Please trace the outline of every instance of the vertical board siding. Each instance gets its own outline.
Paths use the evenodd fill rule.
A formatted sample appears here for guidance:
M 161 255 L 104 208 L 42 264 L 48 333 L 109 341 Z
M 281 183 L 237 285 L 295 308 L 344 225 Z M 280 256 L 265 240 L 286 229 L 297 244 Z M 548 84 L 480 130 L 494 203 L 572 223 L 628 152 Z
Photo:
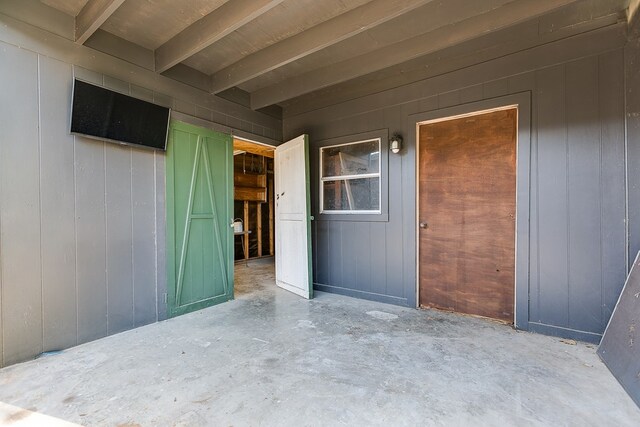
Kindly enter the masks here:
M 133 299 L 132 234 L 131 157 L 131 148 L 112 144 L 105 144 L 105 180 L 106 192 L 105 196 L 106 216 L 106 239 L 108 318 L 108 325 L 107 334 L 113 334 L 133 327 Z
M 134 326 L 139 326 L 151 323 L 156 320 L 156 242 L 155 193 L 149 189 L 155 189 L 154 174 L 154 156 L 147 152 L 140 149 L 131 149 L 132 158 L 131 165 L 132 236 L 132 256 L 131 263 L 133 270 L 133 300 L 134 304 L 133 313 Z
M 315 275 L 314 283 L 331 283 L 329 280 L 329 274 L 330 270 L 329 265 L 329 253 L 328 228 L 330 223 L 323 221 L 316 221 L 314 222 L 315 238 L 314 240 L 317 250 L 313 252 L 314 264 L 314 277 Z
M 465 104 L 463 103 L 468 103 L 483 100 L 483 94 L 484 88 L 482 84 L 476 85 L 465 88 L 460 90 L 460 103 Z M 426 109 L 421 109 L 422 112 Z M 429 110 L 434 108 L 429 108 Z
M 483 85 L 483 98 L 486 99 L 491 98 L 508 95 L 510 93 L 514 93 L 510 91 L 509 79 L 506 78 L 489 82 L 488 82 Z
M 373 268 L 371 274 L 372 279 L 370 287 L 372 294 L 385 295 L 387 290 L 387 271 L 388 263 L 386 257 L 387 244 L 386 223 L 370 223 L 370 230 L 371 234 L 370 239 L 371 243 L 370 247 L 362 247 L 365 254 L 368 253 L 371 260 L 370 263 Z
M 342 265 L 344 260 L 343 255 L 344 248 L 342 242 L 346 239 L 352 236 L 342 235 L 342 223 L 338 222 L 330 222 L 328 225 L 328 238 L 329 260 L 329 282 L 334 286 L 343 287 L 343 274 Z
M 618 191 L 608 191 L 625 181 L 625 135 L 624 124 L 619 118 L 624 115 L 624 100 L 619 95 L 624 92 L 624 81 L 616 77 L 623 74 L 624 63 L 619 51 L 600 56 L 598 64 L 599 112 L 601 128 L 601 210 L 602 220 L 600 234 L 600 241 L 610 243 L 602 245 L 602 320 L 605 324 L 611 315 L 626 279 L 625 223 L 625 193 Z
M 401 206 L 409 206 L 415 200 L 415 195 L 414 186 L 404 184 L 416 180 L 415 160 L 410 156 L 403 155 L 401 157 L 402 179 L 401 177 L 402 193 Z M 403 243 L 403 252 L 402 256 L 403 266 L 403 281 L 408 281 L 415 280 L 416 262 L 414 255 L 414 251 L 407 247 Z M 416 209 L 401 213 L 406 218 L 403 222 L 402 237 L 403 242 L 411 242 L 416 233 L 417 226 Z M 407 305 L 411 307 L 417 306 L 417 295 L 416 288 L 402 286 L 403 293 L 403 297 L 407 298 Z
M 568 234 L 568 208 L 566 202 L 568 198 L 567 179 L 566 173 L 567 167 L 566 117 L 565 92 L 565 66 L 560 66 L 540 71 L 536 74 L 537 88 L 536 87 L 538 120 L 537 129 L 537 168 L 536 178 L 538 191 L 534 195 L 538 213 L 533 219 L 537 225 L 537 236 L 538 250 L 534 255 L 537 259 L 536 281 L 532 284 L 537 292 L 535 296 L 540 302 L 536 310 L 531 311 L 530 320 L 563 327 L 568 327 L 568 272 L 567 259 L 569 251 Z
M 385 244 L 379 247 L 383 250 L 386 266 L 384 278 L 384 288 L 380 285 L 378 290 L 380 294 L 403 299 L 406 293 L 403 284 L 405 276 L 403 269 L 403 260 L 405 255 L 403 240 L 403 221 L 392 220 L 385 223 Z M 403 193 L 405 189 L 402 180 L 402 173 L 397 173 L 402 171 L 402 156 L 390 153 L 388 160 L 388 214 L 390 219 L 403 217 Z M 389 137 L 404 127 L 406 121 L 405 117 L 419 107 L 419 102 L 414 102 L 397 109 L 386 109 L 384 117 L 389 125 Z M 394 170 L 396 173 L 389 173 Z
M 598 87 L 598 57 L 593 57 L 566 64 L 566 100 L 568 159 L 567 173 L 568 185 L 569 229 L 569 284 L 569 328 L 591 332 L 602 332 L 601 305 L 601 293 L 602 279 L 601 264 L 602 243 L 600 237 L 602 222 L 601 214 L 600 159 L 600 135 Z
M 68 134 L 68 115 L 65 108 L 59 108 L 59 102 L 70 105 L 72 82 L 70 65 L 48 58 L 40 57 L 40 117 L 41 139 L 40 188 L 41 199 L 42 249 L 43 331 L 43 350 L 48 351 L 66 348 L 76 344 L 77 340 L 76 262 L 75 232 L 74 161 L 74 146 L 73 137 Z
M 640 39 L 638 25 L 636 22 L 635 37 L 631 39 L 625 48 L 625 71 L 627 135 L 627 164 L 628 178 L 627 182 L 628 188 L 628 236 L 629 242 L 628 265 L 632 264 L 640 248 L 640 91 L 636 88 L 640 87 Z
M 355 262 L 356 276 L 355 285 L 356 289 L 365 292 L 370 292 L 372 267 L 370 258 L 367 252 L 359 250 L 359 246 L 366 247 L 370 247 L 371 243 L 370 224 L 367 223 L 353 222 L 354 232 L 353 246 L 352 253 L 354 254 Z
M 165 178 L 166 166 L 164 153 L 159 153 L 154 153 L 155 169 L 155 189 L 154 193 L 155 199 L 155 269 L 156 296 L 157 302 L 156 320 L 163 320 L 167 318 L 168 312 L 167 303 L 163 296 L 167 293 L 166 256 L 166 209 Z
M 107 143 L 69 134 L 71 91 L 74 76 L 101 85 L 106 81 L 113 87 L 128 92 L 128 84 L 85 69 L 0 42 L 0 174 L 0 366 L 26 360 L 46 351 L 62 349 L 140 325 L 156 321 L 166 286 L 164 274 L 164 249 L 159 250 L 158 244 L 164 245 L 164 154 Z
M 344 255 L 341 260 L 342 266 L 342 270 L 341 275 L 343 283 L 348 283 L 353 284 L 354 289 L 359 290 L 357 279 L 357 250 L 356 246 L 360 243 L 351 237 L 356 235 L 356 229 L 353 223 L 343 223 L 340 234 L 342 238 L 340 244 L 344 251 Z
M 410 115 L 525 91 L 531 93 L 531 152 L 529 184 L 529 212 L 524 213 L 530 223 L 528 271 L 529 305 L 525 309 L 536 330 L 591 340 L 603 332 L 625 276 L 625 239 L 624 110 L 623 49 L 483 83 L 468 85 L 466 81 L 474 76 L 473 67 L 443 76 L 291 117 L 284 117 L 285 137 L 309 132 L 312 142 L 351 134 L 387 128 L 390 135 L 397 131 L 405 137 L 403 153 L 389 156 L 389 221 L 365 223 L 317 220 L 314 228 L 316 283 L 323 289 L 351 290 L 363 297 L 414 306 L 416 283 L 415 141 L 408 140 Z M 460 89 L 438 93 L 438 79 L 459 85 Z M 370 274 L 362 276 L 360 266 L 370 269 Z M 489 72 L 490 63 L 475 67 Z M 311 196 L 316 200 L 319 192 L 313 187 Z M 496 67 L 506 59 L 494 61 Z
M 446 93 L 439 95 L 438 100 L 438 108 L 444 108 L 454 106 L 460 104 L 460 93 L 458 90 Z
M 78 321 L 78 343 L 82 343 L 102 337 L 107 334 L 107 297 L 106 231 L 105 192 L 105 143 L 75 136 L 75 174 L 76 222 L 77 289 Z
M 405 292 L 402 285 L 404 281 L 403 267 L 404 247 L 402 239 L 402 224 L 399 222 L 391 222 L 385 229 L 386 236 L 385 237 L 384 255 L 386 264 L 386 273 L 384 290 L 381 294 L 400 298 L 404 298 Z M 398 201 L 396 206 L 400 207 L 400 201 Z M 391 208 L 389 215 L 393 215 Z M 390 203 L 390 208 L 394 205 Z
M 0 130 L 2 137 L 0 144 L 0 195 L 2 209 L 0 216 L 2 290 L 3 359 L 6 364 L 17 362 L 42 351 L 42 304 L 39 166 L 39 107 L 38 58 L 35 54 L 8 45 L 0 51 L 0 90 L 3 100 L 0 104 Z

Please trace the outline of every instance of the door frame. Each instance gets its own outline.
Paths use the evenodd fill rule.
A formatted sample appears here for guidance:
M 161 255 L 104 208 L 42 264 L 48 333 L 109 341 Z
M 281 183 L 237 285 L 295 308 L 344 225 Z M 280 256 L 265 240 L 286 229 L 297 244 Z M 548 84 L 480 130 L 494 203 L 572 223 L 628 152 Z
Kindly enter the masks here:
M 235 135 L 231 132 L 232 140 L 232 145 L 236 139 L 254 145 L 272 148 L 274 149 L 274 154 L 273 161 L 275 166 L 275 157 L 276 155 L 275 150 L 277 145 L 269 143 L 256 141 L 247 137 Z M 236 202 L 235 197 L 235 160 L 232 160 L 232 188 L 233 192 L 232 199 L 232 222 L 235 222 L 235 211 L 233 206 Z M 240 262 L 248 262 L 251 258 L 248 257 L 248 251 L 246 255 L 247 258 L 240 260 L 235 260 L 235 253 L 233 253 L 232 259 L 234 263 L 234 270 L 236 264 Z M 274 201 L 273 234 L 275 240 L 275 194 L 274 197 Z M 275 167 L 274 169 L 272 180 L 273 180 L 273 186 L 275 189 Z M 233 252 L 235 252 L 235 235 L 234 238 Z M 274 253 L 273 255 L 274 261 L 276 256 L 275 251 L 275 245 L 274 248 Z M 236 154 L 231 154 L 234 159 Z M 249 239 L 248 235 L 243 238 Z M 272 255 L 264 256 L 263 254 L 263 258 L 267 257 Z M 243 228 L 247 225 L 243 223 Z M 235 146 L 232 151 L 235 152 Z M 235 290 L 235 281 L 233 286 Z
M 531 125 L 531 93 L 526 91 L 521 93 L 444 108 L 427 112 L 410 115 L 408 128 L 410 133 L 410 141 L 415 141 L 415 216 L 414 221 L 416 279 L 416 307 L 419 308 L 420 255 L 419 222 L 419 181 L 420 177 L 419 160 L 420 147 L 419 128 L 422 125 L 513 108 L 517 108 L 516 157 L 516 206 L 515 243 L 514 326 L 519 329 L 527 330 L 529 318 L 529 273 L 530 199 Z

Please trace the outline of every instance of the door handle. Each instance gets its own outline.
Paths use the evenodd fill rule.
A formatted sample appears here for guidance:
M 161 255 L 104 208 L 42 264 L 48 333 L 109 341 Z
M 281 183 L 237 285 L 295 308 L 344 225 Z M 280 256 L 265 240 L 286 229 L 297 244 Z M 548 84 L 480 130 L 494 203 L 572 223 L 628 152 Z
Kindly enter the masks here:
M 421 222 L 420 221 L 419 226 L 422 229 L 426 229 L 428 228 L 428 224 L 425 222 Z

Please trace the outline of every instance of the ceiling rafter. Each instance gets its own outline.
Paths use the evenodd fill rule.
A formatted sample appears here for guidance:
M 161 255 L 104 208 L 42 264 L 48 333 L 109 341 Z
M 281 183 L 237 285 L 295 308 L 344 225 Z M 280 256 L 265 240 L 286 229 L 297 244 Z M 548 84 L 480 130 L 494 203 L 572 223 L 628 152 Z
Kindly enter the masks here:
M 251 80 L 244 86 L 247 91 L 252 92 L 278 83 L 284 79 L 308 72 L 325 65 L 334 64 L 397 43 L 402 42 L 442 27 L 446 23 L 454 23 L 496 9 L 516 0 L 475 0 L 471 2 L 467 0 L 447 0 L 447 2 L 434 1 L 416 9 L 353 36 L 342 42 L 295 61 L 288 65 L 257 77 Z
M 211 76 L 211 93 L 217 93 L 243 83 L 262 74 L 283 66 L 369 29 L 404 14 L 434 0 L 375 0 L 319 24 L 307 30 L 285 39 L 253 54 L 249 55 L 217 72 Z
M 163 72 L 190 57 L 265 13 L 282 2 L 284 0 L 235 0 L 227 2 L 215 10 L 194 23 L 155 50 L 155 66 L 157 72 Z
M 629 5 L 627 11 L 627 21 L 630 26 L 634 23 L 637 18 L 637 17 L 640 13 L 640 0 L 630 0 Z
M 485 35 L 444 50 L 430 54 L 345 82 L 314 92 L 312 96 L 297 97 L 282 104 L 283 111 L 287 118 L 333 105 L 364 98 L 370 95 L 408 86 L 419 81 L 443 77 L 475 65 L 514 55 L 556 42 L 568 43 L 575 38 L 584 36 L 584 40 L 597 39 L 606 46 L 611 46 L 611 40 L 619 40 L 620 14 L 613 14 L 598 17 L 594 20 L 575 24 L 563 25 L 562 20 L 554 20 L 554 24 L 560 24 L 551 31 L 540 32 L 540 19 L 525 22 L 506 29 Z M 478 87 L 467 88 L 463 90 L 473 93 Z M 438 86 L 444 92 L 448 91 L 447 87 Z M 595 48 L 592 42 L 589 49 Z M 554 64 L 550 57 L 550 64 Z
M 274 104 L 373 72 L 383 69 L 408 60 L 453 46 L 476 37 L 480 34 L 487 34 L 545 14 L 562 7 L 576 2 L 578 0 L 537 0 L 533 2 L 525 0 L 518 0 L 486 13 L 454 22 L 444 23 L 441 27 L 429 32 L 341 62 L 321 67 L 256 91 L 251 94 L 251 108 L 257 109 Z
M 89 37 L 97 31 L 100 27 L 124 2 L 124 0 L 89 0 L 81 10 L 75 19 L 75 41 L 80 44 L 84 44 Z

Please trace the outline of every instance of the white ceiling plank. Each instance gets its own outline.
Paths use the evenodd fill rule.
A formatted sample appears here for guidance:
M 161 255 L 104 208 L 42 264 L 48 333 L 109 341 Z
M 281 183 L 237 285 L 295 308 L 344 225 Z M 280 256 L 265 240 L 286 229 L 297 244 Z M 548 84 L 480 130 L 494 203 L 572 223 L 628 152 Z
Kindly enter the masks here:
M 293 36 L 283 40 L 244 58 L 212 75 L 212 92 L 217 93 L 245 82 L 260 75 L 304 57 L 404 14 L 434 0 L 374 0 Z
M 163 72 L 212 44 L 280 4 L 284 0 L 234 0 L 228 2 L 191 25 L 158 48 L 155 53 L 156 71 Z
M 450 24 L 444 23 L 442 27 L 435 30 L 338 63 L 318 68 L 251 93 L 251 105 L 254 110 L 265 107 L 376 71 L 431 53 L 450 47 L 482 35 L 490 33 L 545 14 L 562 7 L 576 2 L 578 0 L 537 0 L 533 2 L 526 0 L 519 0 L 483 14 Z
M 98 30 L 103 23 L 124 3 L 124 0 L 89 0 L 81 10 L 77 16 L 75 22 L 75 41 L 80 44 L 84 44 L 87 39 Z

